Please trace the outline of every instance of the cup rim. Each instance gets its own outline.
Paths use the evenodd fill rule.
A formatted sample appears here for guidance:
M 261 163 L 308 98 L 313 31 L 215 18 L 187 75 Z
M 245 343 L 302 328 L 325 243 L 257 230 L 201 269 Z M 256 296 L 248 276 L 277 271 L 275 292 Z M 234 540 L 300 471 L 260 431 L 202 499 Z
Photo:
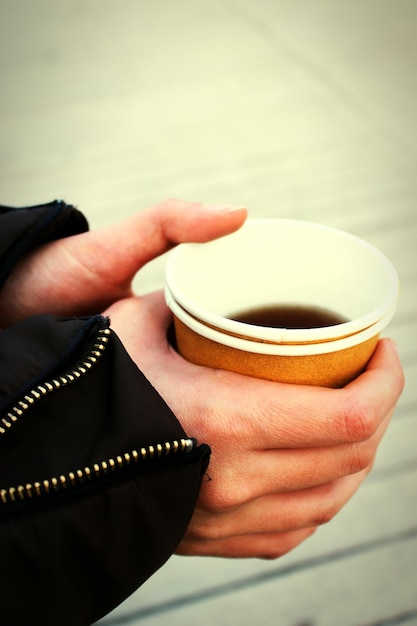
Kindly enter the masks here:
M 169 308 L 173 311 L 173 307 L 177 312 L 181 311 L 185 320 L 195 320 L 196 324 L 196 328 L 207 327 L 217 332 L 219 337 L 223 337 L 226 335 L 240 339 L 246 342 L 251 342 L 259 346 L 263 344 L 272 346 L 275 345 L 292 347 L 325 344 L 333 344 L 337 346 L 341 340 L 351 338 L 366 331 L 371 328 L 382 328 L 388 324 L 392 319 L 396 310 L 396 302 L 393 302 L 382 317 L 369 326 L 348 334 L 339 333 L 338 336 L 332 337 L 325 339 L 319 339 L 305 341 L 301 339 L 298 341 L 273 341 L 262 337 L 248 336 L 232 333 L 225 329 L 211 325 L 198 318 L 193 315 L 177 302 L 170 291 L 168 286 L 165 286 L 165 300 Z M 338 328 L 342 327 L 342 324 L 337 324 Z
M 304 356 L 325 354 L 340 351 L 361 344 L 379 334 L 386 327 L 393 317 L 395 309 L 391 308 L 382 318 L 362 331 L 349 335 L 337 340 L 315 343 L 288 344 L 282 343 L 267 343 L 260 341 L 249 340 L 224 333 L 202 323 L 188 313 L 173 297 L 168 287 L 165 287 L 165 302 L 175 317 L 197 334 L 205 338 L 220 344 L 246 352 L 276 356 Z
M 203 244 L 187 243 L 180 244 L 171 252 L 166 265 L 166 284 L 176 302 L 192 316 L 209 325 L 239 337 L 245 337 L 253 341 L 261 340 L 282 344 L 291 344 L 307 343 L 319 341 L 336 341 L 340 337 L 350 336 L 368 328 L 385 317 L 396 303 L 399 287 L 399 281 L 397 273 L 389 259 L 377 248 L 368 242 L 354 235 L 343 230 L 319 223 L 300 220 L 281 218 L 248 218 L 242 228 L 246 225 L 249 229 L 252 224 L 262 223 L 287 224 L 300 228 L 332 232 L 345 239 L 349 239 L 361 247 L 366 249 L 379 259 L 389 275 L 390 288 L 386 298 L 380 305 L 364 315 L 349 321 L 332 326 L 309 329 L 296 329 L 261 327 L 234 320 L 212 312 L 197 304 L 184 293 L 176 284 L 174 274 L 175 261 L 185 248 Z

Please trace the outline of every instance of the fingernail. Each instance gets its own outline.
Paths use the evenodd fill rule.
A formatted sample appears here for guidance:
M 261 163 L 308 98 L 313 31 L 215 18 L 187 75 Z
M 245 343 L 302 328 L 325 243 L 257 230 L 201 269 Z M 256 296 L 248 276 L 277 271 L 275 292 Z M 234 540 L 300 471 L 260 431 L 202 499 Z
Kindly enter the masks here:
M 231 213 L 239 211 L 246 210 L 246 207 L 238 205 L 224 204 L 220 205 L 206 205 L 206 209 L 207 208 L 211 211 L 216 212 L 227 213 Z

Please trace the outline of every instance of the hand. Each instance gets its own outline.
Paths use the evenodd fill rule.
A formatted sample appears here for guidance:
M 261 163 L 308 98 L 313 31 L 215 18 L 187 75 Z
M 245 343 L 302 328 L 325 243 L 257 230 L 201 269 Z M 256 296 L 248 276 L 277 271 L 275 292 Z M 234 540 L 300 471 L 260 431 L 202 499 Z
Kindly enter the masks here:
M 275 558 L 289 551 L 313 533 L 316 527 L 332 519 L 352 496 L 371 469 L 378 445 L 386 429 L 403 386 L 403 375 L 393 341 L 381 340 L 364 374 L 341 390 L 274 383 L 229 372 L 199 367 L 185 361 L 167 342 L 167 330 L 171 318 L 160 292 L 139 299 L 133 298 L 117 303 L 108 310 L 114 328 L 132 357 L 174 412 L 188 434 L 212 446 L 212 455 L 208 471 L 210 480 L 203 483 L 197 507 L 185 537 L 178 549 L 178 554 L 193 555 Z
M 203 242 L 232 232 L 241 226 L 246 217 L 246 209 L 232 206 L 212 206 L 178 200 L 166 200 L 113 226 L 52 242 L 35 250 L 20 261 L 3 288 L 0 301 L 0 328 L 28 316 L 41 313 L 52 313 L 58 315 L 82 315 L 100 312 L 114 301 L 132 295 L 132 281 L 137 271 L 149 261 L 168 250 L 176 244 L 185 241 Z

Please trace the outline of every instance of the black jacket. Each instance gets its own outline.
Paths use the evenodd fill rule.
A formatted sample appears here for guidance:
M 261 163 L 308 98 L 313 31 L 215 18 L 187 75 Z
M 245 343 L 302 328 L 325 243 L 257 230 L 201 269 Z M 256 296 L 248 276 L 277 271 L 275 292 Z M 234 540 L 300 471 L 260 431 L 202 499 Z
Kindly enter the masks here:
M 126 598 L 161 566 L 175 550 L 189 523 L 209 457 L 209 448 L 190 439 L 168 407 L 130 358 L 111 328 L 111 320 L 98 316 L 62 318 L 45 315 L 30 317 L 0 331 L 0 618 L 2 626 L 80 626 L 92 624 Z M 75 208 L 58 200 L 49 204 L 21 209 L 0 207 L 0 288 L 10 276 L 15 263 L 30 250 L 48 241 L 88 230 L 87 222 Z

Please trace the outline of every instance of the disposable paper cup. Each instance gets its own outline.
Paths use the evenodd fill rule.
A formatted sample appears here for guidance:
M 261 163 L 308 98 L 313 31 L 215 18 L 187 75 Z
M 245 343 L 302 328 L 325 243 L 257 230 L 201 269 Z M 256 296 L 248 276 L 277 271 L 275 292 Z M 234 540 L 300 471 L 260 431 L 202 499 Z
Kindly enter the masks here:
M 394 315 L 398 291 L 398 277 L 391 263 L 380 251 L 362 240 L 342 231 L 317 224 L 299 221 L 275 219 L 250 220 L 236 233 L 206 244 L 182 244 L 171 254 L 166 271 L 166 300 L 174 315 L 177 344 L 180 353 L 191 362 L 212 367 L 227 369 L 271 380 L 338 387 L 346 384 L 361 372 L 374 351 L 380 333 Z M 231 320 L 229 316 L 239 311 L 271 304 L 313 305 L 332 310 L 347 318 L 347 322 L 322 328 L 294 329 L 263 327 Z
M 188 360 L 193 363 L 214 368 L 225 369 L 257 377 L 280 382 L 336 387 L 343 386 L 356 377 L 364 368 L 375 348 L 381 331 L 388 323 L 392 316 L 392 312 L 367 329 L 344 338 L 327 342 L 294 345 L 265 343 L 248 340 L 221 332 L 200 322 L 190 315 L 174 301 L 166 289 L 166 300 L 173 313 L 177 343 L 180 353 Z

